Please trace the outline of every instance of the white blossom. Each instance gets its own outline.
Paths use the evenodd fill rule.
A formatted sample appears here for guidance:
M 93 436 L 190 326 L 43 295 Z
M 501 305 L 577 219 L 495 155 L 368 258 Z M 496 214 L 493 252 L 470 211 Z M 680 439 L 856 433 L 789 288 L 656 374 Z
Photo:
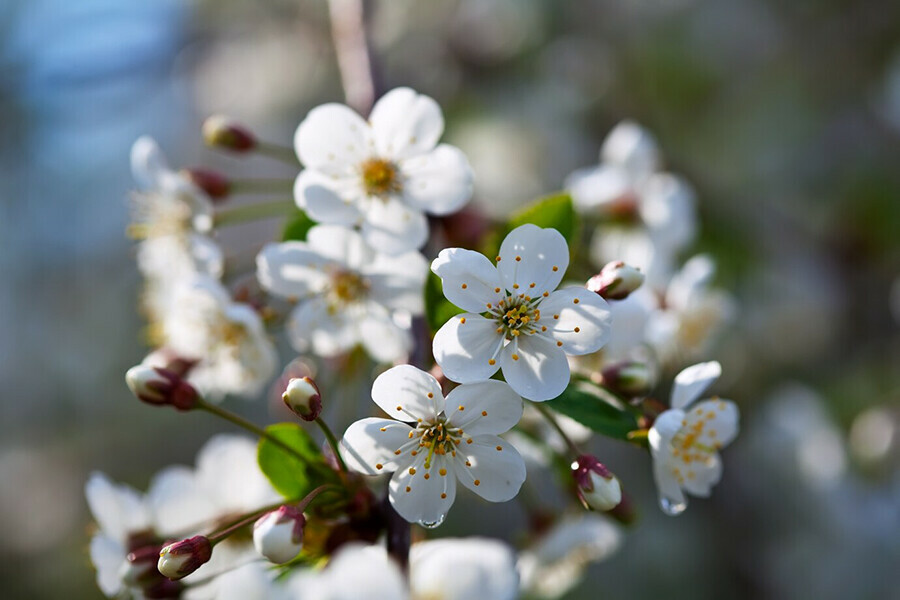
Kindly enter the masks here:
M 730 401 L 713 398 L 694 404 L 700 396 L 721 374 L 721 365 L 714 361 L 694 365 L 680 372 L 675 378 L 671 396 L 671 408 L 658 416 L 648 434 L 653 462 L 654 475 L 658 490 L 660 506 L 667 515 L 678 515 L 686 509 L 687 502 L 684 491 L 696 496 L 707 497 L 721 476 L 722 465 L 718 450 L 729 444 L 738 435 L 738 407 Z
M 311 349 L 318 356 L 329 357 L 344 353 L 360 343 L 377 362 L 401 361 L 413 347 L 408 317 L 423 313 L 423 287 L 427 272 L 427 263 L 420 253 L 412 251 L 392 257 L 370 248 L 359 233 L 345 227 L 320 225 L 309 230 L 306 242 L 295 241 L 267 245 L 257 257 L 257 274 L 261 285 L 274 295 L 298 302 L 289 319 L 288 330 L 293 347 L 301 352 Z
M 400 365 L 380 375 L 373 384 L 372 398 L 379 407 L 395 419 L 367 418 L 352 424 L 345 433 L 342 444 L 345 461 L 353 469 L 372 476 L 384 472 L 394 472 L 389 485 L 389 498 L 396 511 L 408 521 L 435 527 L 443 521 L 455 498 L 457 481 L 483 498 L 493 502 L 507 501 L 517 494 L 526 474 L 523 460 L 514 447 L 497 435 L 507 431 L 520 420 L 523 408 L 522 400 L 506 383 L 493 380 L 458 386 L 445 398 L 437 381 L 433 376 L 409 365 Z
M 163 334 L 165 346 L 179 356 L 200 361 L 190 372 L 188 379 L 207 399 L 218 400 L 227 394 L 256 396 L 274 374 L 278 363 L 277 353 L 265 330 L 262 319 L 250 305 L 233 301 L 228 292 L 219 282 L 207 277 L 196 276 L 178 286 L 173 295 L 173 301 L 163 320 Z
M 297 129 L 295 137 L 295 150 L 305 169 L 296 179 L 295 196 L 297 204 L 317 222 L 360 228 L 363 236 L 369 245 L 387 254 L 399 254 L 421 247 L 427 239 L 428 227 L 424 213 L 444 215 L 456 212 L 469 200 L 472 192 L 472 174 L 466 157 L 455 147 L 437 143 L 444 129 L 443 115 L 435 101 L 408 88 L 398 88 L 389 92 L 376 103 L 367 121 L 346 106 L 332 103 L 319 106 L 311 111 Z
M 453 303 L 467 312 L 453 317 L 435 335 L 433 346 L 435 359 L 449 379 L 463 383 L 469 383 L 490 378 L 498 369 L 502 369 L 504 378 L 517 393 L 530 400 L 543 401 L 557 397 L 568 386 L 570 374 L 567 356 L 595 353 L 607 342 L 610 330 L 610 313 L 608 303 L 598 295 L 583 288 L 573 287 L 557 290 L 570 260 L 565 238 L 557 231 L 526 224 L 511 231 L 501 244 L 496 267 L 484 256 L 476 252 L 457 248 L 442 250 L 431 268 L 442 280 L 444 294 Z

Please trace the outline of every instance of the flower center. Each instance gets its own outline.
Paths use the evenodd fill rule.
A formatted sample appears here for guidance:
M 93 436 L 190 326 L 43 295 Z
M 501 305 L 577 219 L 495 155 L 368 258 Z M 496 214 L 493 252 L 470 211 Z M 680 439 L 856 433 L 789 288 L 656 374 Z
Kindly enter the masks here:
M 509 296 L 501 300 L 497 305 L 490 308 L 488 312 L 498 323 L 498 333 L 504 333 L 506 338 L 510 340 L 522 334 L 530 335 L 543 328 L 539 323 L 542 314 L 538 308 L 539 301 L 523 294 L 516 296 Z
M 449 427 L 443 418 L 439 418 L 436 423 L 419 423 L 417 427 L 416 433 L 419 437 L 419 448 L 428 448 L 428 455 L 425 461 L 424 465 L 426 469 L 430 468 L 433 454 L 444 455 L 448 453 L 455 457 L 456 448 L 460 441 L 462 432 L 459 428 Z
M 402 184 L 398 175 L 398 168 L 393 162 L 375 157 L 364 162 L 361 167 L 363 183 L 366 193 L 371 196 L 377 196 L 381 197 L 400 192 L 402 188 Z
M 331 276 L 331 285 L 329 291 L 331 298 L 335 303 L 341 304 L 345 304 L 357 301 L 364 297 L 368 291 L 369 286 L 367 281 L 358 274 L 350 271 L 338 271 Z

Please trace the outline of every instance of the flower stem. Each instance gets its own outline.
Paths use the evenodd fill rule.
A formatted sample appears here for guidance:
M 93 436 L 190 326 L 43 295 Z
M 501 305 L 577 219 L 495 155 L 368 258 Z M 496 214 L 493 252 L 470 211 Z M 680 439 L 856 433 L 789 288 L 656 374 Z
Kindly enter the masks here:
M 293 199 L 282 199 L 274 201 L 250 204 L 220 211 L 215 216 L 215 225 L 220 227 L 263 219 L 289 215 L 299 211 Z
M 338 463 L 341 470 L 345 473 L 347 473 L 347 468 L 339 450 L 338 440 L 330 428 L 320 416 L 314 420 L 323 432 L 330 447 Z
M 258 436 L 267 440 L 301 461 L 305 463 L 308 459 L 286 444 L 273 436 L 260 427 L 236 414 L 200 399 L 197 407 L 221 418 L 233 424 L 243 428 Z
M 364 116 L 367 115 L 373 104 L 375 95 L 375 87 L 371 61 L 365 29 L 363 0 L 328 0 L 333 40 L 342 84 L 347 104 Z
M 266 142 L 258 141 L 254 149 L 259 154 L 270 157 L 295 167 L 300 164 L 298 159 L 293 149 L 288 147 Z
M 567 435 L 549 409 L 540 403 L 532 403 L 558 433 L 562 438 L 570 450 L 576 457 L 582 454 L 580 450 Z

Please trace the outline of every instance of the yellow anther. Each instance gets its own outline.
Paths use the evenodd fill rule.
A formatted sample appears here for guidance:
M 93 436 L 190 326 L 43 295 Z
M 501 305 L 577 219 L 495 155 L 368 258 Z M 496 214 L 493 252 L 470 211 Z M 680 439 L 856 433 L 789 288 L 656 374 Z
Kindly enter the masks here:
M 498 445 L 497 447 L 496 445 L 496 450 L 498 451 L 502 451 L 502 446 Z
M 483 415 L 481 416 L 487 416 L 488 414 L 489 413 L 485 410 L 483 410 L 481 414 Z
M 375 466 L 377 470 L 379 470 L 383 469 L 383 465 L 381 463 L 377 463 Z
M 440 468 L 439 471 L 440 476 L 446 476 L 447 472 L 445 468 Z
M 575 327 L 574 330 L 575 333 L 579 333 L 580 332 L 580 328 L 579 327 Z
M 488 363 L 492 366 L 496 364 L 496 360 L 494 359 L 489 359 Z M 499 333 L 499 330 L 498 331 Z
M 574 298 L 573 301 L 574 304 L 578 304 L 580 302 L 578 298 Z
M 409 467 L 409 474 L 411 475 L 415 475 L 416 473 L 416 469 L 411 467 L 410 469 Z
M 475 486 L 479 486 L 481 482 L 477 479 L 476 478 L 473 482 Z
M 520 255 L 519 257 L 518 254 L 515 258 L 516 261 L 518 262 L 522 260 Z
M 461 286 L 462 289 L 467 289 L 467 287 L 468 287 L 466 283 L 462 283 Z
M 557 272 L 558 270 L 558 266 L 553 266 L 552 269 L 553 272 Z
M 518 354 L 512 354 L 511 357 L 514 361 L 517 361 L 519 358 Z

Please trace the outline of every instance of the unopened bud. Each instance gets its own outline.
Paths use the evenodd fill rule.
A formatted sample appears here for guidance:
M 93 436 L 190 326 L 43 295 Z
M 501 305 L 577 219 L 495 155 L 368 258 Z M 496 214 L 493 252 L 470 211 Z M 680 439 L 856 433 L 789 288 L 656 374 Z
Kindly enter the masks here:
M 219 199 L 227 197 L 231 191 L 231 182 L 226 176 L 218 172 L 206 169 L 194 168 L 181 170 L 181 173 L 197 187 L 206 193 L 211 199 Z
M 577 485 L 577 494 L 585 508 L 601 511 L 608 511 L 616 507 L 622 500 L 621 486 L 617 478 L 601 463 L 594 457 L 590 455 L 583 455 L 578 457 L 572 466 L 573 476 Z
M 197 391 L 178 374 L 167 369 L 142 365 L 137 365 L 126 372 L 126 382 L 129 388 L 136 397 L 144 402 L 155 405 L 170 405 L 181 411 L 191 410 L 197 405 L 199 398 Z
M 290 505 L 285 505 L 264 515 L 255 522 L 253 530 L 253 542 L 256 549 L 261 555 L 273 563 L 280 564 L 288 562 L 297 556 L 302 549 L 303 533 L 305 518 L 299 509 Z
M 289 381 L 285 391 L 282 396 L 283 400 L 288 408 L 302 419 L 308 421 L 315 421 L 321 413 L 322 407 L 320 392 L 314 380 L 309 377 L 303 377 L 301 378 L 293 378 Z
M 634 361 L 629 361 L 615 364 L 605 368 L 602 372 L 602 383 L 611 390 L 624 396 L 631 397 L 645 396 L 653 388 L 654 378 L 650 365 L 644 362 Z
M 167 545 L 160 550 L 157 568 L 160 573 L 171 580 L 177 580 L 189 575 L 211 559 L 212 547 L 208 538 L 204 536 L 194 536 L 194 537 Z
M 256 137 L 246 128 L 235 123 L 227 117 L 220 115 L 215 115 L 207 118 L 202 125 L 201 133 L 206 144 L 212 147 L 229 149 L 238 152 L 246 152 L 256 147 L 257 143 Z
M 608 300 L 623 300 L 643 284 L 645 276 L 637 269 L 628 265 L 621 261 L 613 261 L 604 266 L 600 273 L 589 279 L 586 285 L 587 289 L 596 293 Z

